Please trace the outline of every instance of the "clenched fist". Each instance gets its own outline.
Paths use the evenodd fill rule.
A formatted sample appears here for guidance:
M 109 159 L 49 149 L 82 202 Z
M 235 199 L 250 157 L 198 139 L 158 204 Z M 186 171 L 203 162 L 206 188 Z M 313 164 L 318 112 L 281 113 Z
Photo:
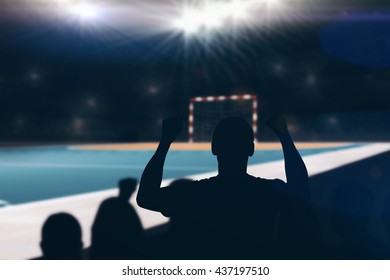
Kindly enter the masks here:
M 163 120 L 162 127 L 162 134 L 161 141 L 163 141 L 167 143 L 171 143 L 174 142 L 178 134 L 181 132 L 182 128 L 182 120 L 179 118 L 175 117 L 173 118 L 168 118 Z
M 285 119 L 282 115 L 278 115 L 269 119 L 267 122 L 268 127 L 273 130 L 275 134 L 279 137 L 280 137 L 289 133 L 288 130 L 287 124 Z

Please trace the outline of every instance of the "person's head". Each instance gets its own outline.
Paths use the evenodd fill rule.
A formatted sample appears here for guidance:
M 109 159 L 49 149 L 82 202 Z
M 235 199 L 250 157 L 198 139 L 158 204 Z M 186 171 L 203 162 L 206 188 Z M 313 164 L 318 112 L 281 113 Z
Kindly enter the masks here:
M 133 178 L 124 178 L 126 179 L 121 179 L 118 184 L 119 186 L 119 196 L 120 198 L 125 200 L 129 200 L 131 196 L 134 192 L 136 190 L 137 184 L 137 180 Z
M 57 213 L 48 217 L 43 226 L 41 234 L 41 242 L 40 244 L 44 259 L 80 259 L 83 247 L 81 226 L 75 217 L 66 213 Z
M 246 120 L 242 118 L 236 117 L 229 117 L 219 122 L 214 131 L 212 138 L 212 151 L 213 155 L 217 156 L 219 162 L 232 162 L 236 161 L 240 162 L 244 160 L 247 161 L 248 157 L 252 156 L 254 153 L 254 134 L 252 129 Z

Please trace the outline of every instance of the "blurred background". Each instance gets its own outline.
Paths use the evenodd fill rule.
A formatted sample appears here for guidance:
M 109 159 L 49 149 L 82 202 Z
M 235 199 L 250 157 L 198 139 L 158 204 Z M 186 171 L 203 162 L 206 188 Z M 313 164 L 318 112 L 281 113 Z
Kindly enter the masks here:
M 187 120 L 190 97 L 227 95 L 244 93 L 258 96 L 259 141 L 271 141 L 273 136 L 262 130 L 266 117 L 279 111 L 286 114 L 295 140 L 306 141 L 390 141 L 390 5 L 389 1 L 337 0 L 330 1 L 294 0 L 219 1 L 140 1 L 104 0 L 88 1 L 66 0 L 2 0 L 0 6 L 0 141 L 4 143 L 121 142 L 158 141 L 161 120 L 166 116 L 179 115 Z M 183 134 L 181 140 L 188 141 L 187 136 Z
M 0 259 L 29 259 L 40 255 L 41 228 L 48 216 L 54 213 L 65 212 L 72 214 L 81 224 L 85 249 L 90 245 L 91 226 L 100 203 L 109 197 L 117 196 L 117 181 L 123 178 L 139 179 L 155 148 L 155 142 L 159 141 L 162 119 L 175 115 L 183 118 L 185 128 L 179 137 L 179 142 L 207 142 L 193 144 L 175 143 L 167 158 L 162 186 L 169 185 L 174 179 L 183 178 L 197 180 L 216 175 L 216 160 L 210 152 L 210 136 L 218 120 L 229 115 L 243 116 L 251 123 L 259 142 L 270 142 L 278 140 L 266 126 L 268 117 L 281 113 L 285 115 L 293 138 L 306 164 L 310 176 L 312 225 L 309 218 L 303 231 L 319 244 L 317 252 L 302 258 L 361 259 L 390 259 L 390 176 L 388 170 L 390 156 L 390 0 L 98 0 L 0 0 L 0 225 Z M 278 143 L 259 143 L 255 154 L 249 161 L 248 173 L 257 177 L 285 179 L 283 153 Z M 168 219 L 160 214 L 138 207 L 133 194 L 130 202 L 148 235 L 168 227 Z M 168 256 L 152 255 L 165 250 L 157 250 L 150 255 L 154 259 Z M 105 143 L 109 145 L 76 145 Z

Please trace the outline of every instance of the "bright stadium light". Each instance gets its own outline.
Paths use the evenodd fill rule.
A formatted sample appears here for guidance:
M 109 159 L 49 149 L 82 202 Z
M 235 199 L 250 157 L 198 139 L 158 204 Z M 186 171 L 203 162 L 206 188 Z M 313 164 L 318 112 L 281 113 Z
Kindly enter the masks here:
M 261 26 L 261 24 L 270 20 L 275 21 L 287 14 L 291 10 L 289 5 L 287 5 L 288 0 L 205 0 L 195 5 L 192 2 L 183 8 L 178 20 L 174 21 L 174 27 L 179 30 L 187 34 L 199 33 L 201 31 L 215 31 L 224 32 L 229 30 L 233 25 L 241 27 L 248 26 Z M 293 0 L 296 1 L 303 1 L 301 0 Z
M 300 20 L 301 16 L 309 10 L 308 5 L 309 0 L 202 0 L 198 1 L 192 0 L 168 1 L 118 1 L 96 0 L 21 0 L 27 2 L 33 11 L 51 19 L 64 21 L 70 24 L 75 24 L 75 29 L 81 25 L 88 27 L 88 31 L 97 31 L 101 34 L 106 33 L 105 41 L 111 39 L 111 30 L 120 29 L 125 36 L 141 36 L 141 32 L 147 35 L 154 35 L 158 33 L 171 34 L 181 33 L 198 40 L 202 44 L 215 44 L 226 35 L 245 37 L 247 32 L 256 29 L 279 28 L 280 23 L 289 21 L 293 22 Z M 167 39 L 169 40 L 175 36 L 168 35 Z
M 249 15 L 248 14 L 249 7 L 248 3 L 244 3 L 240 1 L 236 0 L 236 1 L 231 2 L 228 8 L 228 9 L 230 13 L 234 19 L 240 19 L 244 18 Z
M 175 28 L 179 29 L 188 34 L 195 33 L 201 30 L 209 30 L 222 26 L 223 22 L 227 15 L 226 10 L 219 5 L 215 4 L 210 4 L 205 7 L 188 9 L 182 14 L 181 18 L 174 23 Z
M 197 32 L 201 28 L 203 24 L 202 19 L 202 15 L 197 11 L 188 11 L 183 14 L 181 18 L 174 23 L 174 26 L 179 29 L 185 32 L 186 33 L 193 33 Z
M 91 4 L 87 3 L 81 3 L 73 5 L 70 8 L 71 13 L 81 19 L 91 19 L 95 18 L 98 14 L 98 10 L 97 7 Z
M 272 6 L 277 6 L 281 5 L 281 0 L 265 0 L 267 1 L 262 1 L 265 2 L 267 5 Z
M 216 1 L 208 1 L 203 5 L 191 7 L 186 7 L 181 16 L 174 24 L 175 28 L 179 29 L 188 34 L 195 33 L 202 30 L 202 31 L 215 30 L 224 26 L 224 23 L 229 23 L 232 19 L 237 21 L 238 20 L 243 19 L 248 15 L 248 11 L 254 3 L 259 1 L 253 1 L 233 0 L 228 2 Z
M 214 6 L 215 5 L 210 5 L 210 6 L 203 10 L 202 14 L 203 16 L 203 23 L 205 27 L 210 29 L 220 27 L 222 24 L 226 16 L 226 12 L 223 10 L 218 10 L 218 7 Z

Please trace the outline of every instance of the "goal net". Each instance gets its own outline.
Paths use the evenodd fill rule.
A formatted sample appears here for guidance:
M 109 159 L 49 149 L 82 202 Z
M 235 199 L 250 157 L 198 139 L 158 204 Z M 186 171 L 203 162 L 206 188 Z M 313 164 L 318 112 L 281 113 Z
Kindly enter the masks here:
M 257 129 L 257 97 L 254 95 L 233 95 L 229 96 L 219 96 L 197 97 L 191 98 L 189 108 L 189 142 L 210 142 L 211 140 L 213 131 L 219 121 L 227 117 L 241 117 L 247 120 L 252 126 L 256 141 Z

